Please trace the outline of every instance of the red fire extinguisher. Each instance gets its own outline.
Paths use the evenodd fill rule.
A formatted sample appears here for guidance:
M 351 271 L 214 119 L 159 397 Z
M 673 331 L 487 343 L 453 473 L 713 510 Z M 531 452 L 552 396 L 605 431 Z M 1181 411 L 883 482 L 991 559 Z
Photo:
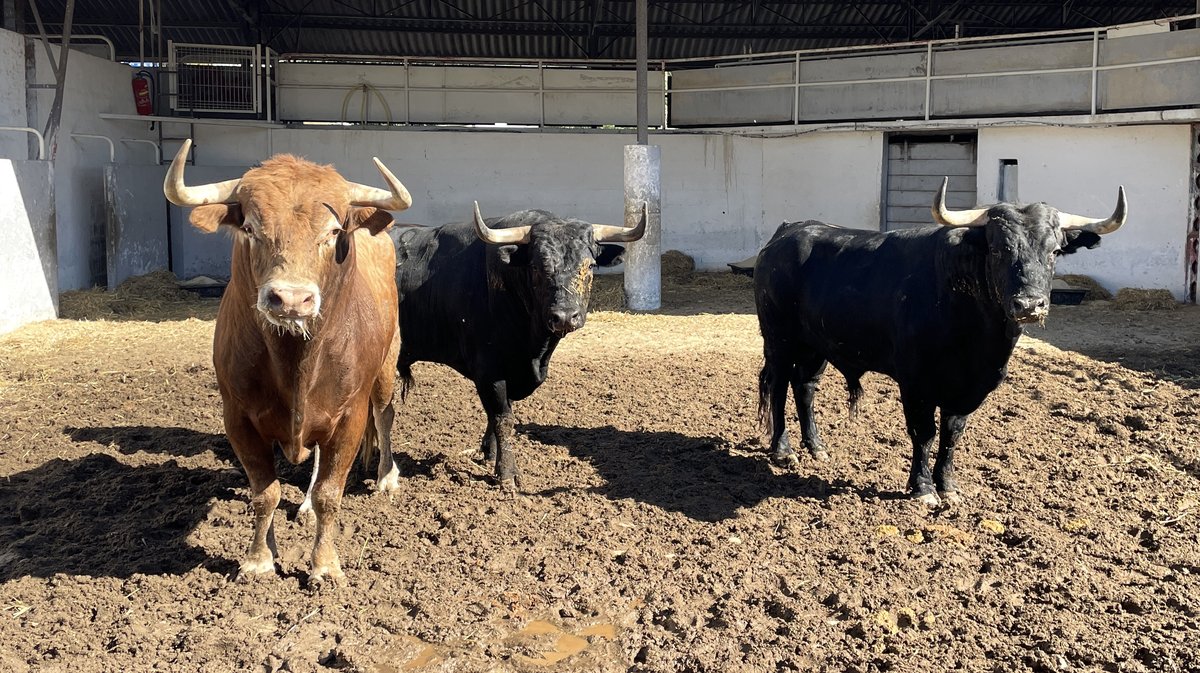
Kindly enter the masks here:
M 135 102 L 136 110 L 139 115 L 151 115 L 153 112 L 153 101 L 150 91 L 151 83 L 151 74 L 145 70 L 137 72 L 132 81 L 132 86 Z

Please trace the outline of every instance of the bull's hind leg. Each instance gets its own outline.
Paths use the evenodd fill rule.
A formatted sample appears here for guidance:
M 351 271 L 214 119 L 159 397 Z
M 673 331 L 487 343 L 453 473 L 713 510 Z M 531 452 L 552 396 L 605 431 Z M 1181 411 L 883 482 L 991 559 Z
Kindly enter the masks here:
M 274 559 L 278 552 L 274 532 L 274 514 L 281 496 L 281 488 L 276 476 L 274 451 L 271 443 L 263 439 L 246 419 L 225 414 L 226 432 L 232 446 L 248 477 L 251 493 L 251 503 L 255 518 L 253 536 L 249 551 L 240 566 L 238 577 L 241 579 L 260 574 L 273 573 L 275 569 Z
M 793 376 L 794 364 L 790 357 L 783 354 L 781 349 L 764 344 L 764 364 L 759 377 L 759 419 L 767 425 L 770 433 L 769 447 L 772 462 L 785 467 L 795 467 L 799 462 L 792 448 L 788 437 L 785 417 L 789 382 Z
M 399 470 L 395 462 L 392 449 L 391 434 L 395 416 L 394 397 L 397 369 L 390 364 L 397 362 L 401 346 L 400 334 L 397 328 L 372 395 L 372 424 L 379 454 L 376 476 L 375 491 L 380 492 L 390 492 L 399 488 Z M 364 459 L 364 468 L 369 467 Z
M 813 406 L 820 379 L 827 366 L 826 361 L 816 356 L 799 360 L 794 370 L 791 383 L 801 429 L 803 444 L 815 459 L 825 461 L 829 460 L 829 455 L 822 441 L 815 421 Z
M 943 500 L 951 504 L 956 504 L 962 501 L 954 474 L 953 460 L 955 449 L 965 429 L 969 414 L 950 414 L 942 410 L 939 438 L 939 448 L 933 472 L 934 483 Z
M 936 434 L 935 405 L 913 395 L 906 394 L 902 389 L 901 394 L 908 434 L 913 444 L 913 452 L 908 487 L 911 496 L 929 506 L 937 506 L 940 502 L 934 488 L 928 464 L 929 454 Z
M 489 433 L 493 436 L 495 441 L 495 475 L 498 483 L 502 490 L 510 494 L 515 494 L 520 486 L 520 472 L 516 465 L 515 455 L 512 445 L 515 423 L 507 393 L 507 386 L 505 380 L 490 382 L 477 382 L 476 387 L 482 404 L 488 416 L 488 430 L 484 440 L 484 446 L 486 451 Z
M 390 401 L 381 408 L 373 409 L 372 416 L 375 437 L 378 444 L 379 456 L 375 488 L 377 492 L 390 492 L 399 489 L 399 470 L 395 462 L 392 449 L 391 434 L 395 413 L 394 406 Z

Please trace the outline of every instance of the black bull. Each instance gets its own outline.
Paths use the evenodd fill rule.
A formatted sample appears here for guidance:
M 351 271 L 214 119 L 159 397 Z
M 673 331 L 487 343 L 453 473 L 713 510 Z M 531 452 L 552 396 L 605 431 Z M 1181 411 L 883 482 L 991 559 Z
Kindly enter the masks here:
M 960 500 L 952 458 L 968 418 L 1005 377 L 1007 363 L 1021 332 L 1019 323 L 1045 320 L 1056 256 L 1099 245 L 1100 236 L 1122 226 L 1127 212 L 1123 188 L 1115 212 L 1107 219 L 1090 219 L 1061 212 L 1045 204 L 1018 205 L 1005 203 L 967 211 L 947 211 L 944 182 L 932 210 L 939 225 L 884 233 L 846 229 L 817 222 L 783 223 L 760 253 L 754 271 L 756 306 L 765 349 L 759 387 L 760 414 L 770 428 L 773 459 L 790 464 L 797 462 L 787 438 L 784 417 L 789 385 L 795 398 L 804 446 L 819 460 L 828 457 L 813 418 L 813 401 L 820 377 L 829 362 L 847 378 L 852 413 L 862 390 L 858 381 L 867 370 L 885 374 L 897 382 L 913 451 L 908 487 L 911 494 L 931 506 L 940 502 L 935 489 L 951 502 Z M 941 410 L 939 447 L 932 476 L 927 463 L 937 428 L 934 409 Z
M 408 229 L 399 237 L 397 263 L 402 347 L 397 365 L 407 393 L 412 380 L 411 366 L 420 360 L 448 365 L 473 382 L 488 418 L 481 448 L 487 461 L 495 461 L 496 478 L 504 490 L 516 490 L 519 478 L 511 443 L 514 425 L 510 403 L 528 397 L 545 381 L 551 357 L 560 339 L 584 324 L 589 306 L 594 267 L 620 263 L 623 247 L 606 243 L 637 241 L 644 232 L 647 214 L 644 206 L 638 225 L 626 228 L 560 218 L 544 210 L 527 210 L 484 221 L 476 207 L 474 221 L 431 228 Z

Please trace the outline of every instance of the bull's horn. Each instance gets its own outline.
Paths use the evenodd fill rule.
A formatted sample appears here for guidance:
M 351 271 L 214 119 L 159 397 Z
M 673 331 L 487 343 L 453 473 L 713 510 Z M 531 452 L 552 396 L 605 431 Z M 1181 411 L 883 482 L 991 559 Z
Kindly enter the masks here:
M 1110 217 L 1101 219 L 1089 218 L 1059 211 L 1058 216 L 1058 221 L 1060 229 L 1080 229 L 1101 235 L 1110 233 L 1121 227 L 1125 222 L 1127 215 L 1127 203 L 1124 188 L 1120 185 L 1117 204 L 1114 211 Z
M 944 177 L 943 183 L 937 193 L 931 211 L 935 222 L 944 226 L 960 227 L 985 225 L 987 221 L 988 208 L 971 209 L 952 211 L 947 209 L 945 200 L 948 183 L 948 177 Z
M 598 242 L 630 242 L 638 240 L 644 235 L 648 217 L 648 203 L 644 201 L 640 219 L 637 225 L 629 228 L 611 225 L 597 224 L 592 224 L 594 239 Z
M 165 177 L 163 187 L 164 194 L 168 201 L 179 206 L 197 206 L 220 203 L 232 203 L 237 201 L 237 187 L 241 178 L 200 185 L 187 186 L 184 181 L 186 157 L 192 145 L 191 139 L 186 139 L 173 160 Z
M 387 190 L 358 183 L 350 182 L 350 203 L 354 206 L 366 206 L 378 208 L 383 210 L 400 211 L 408 209 L 411 205 L 412 201 L 410 194 L 403 184 L 394 175 L 378 158 L 374 156 L 373 160 L 389 186 Z
M 524 244 L 530 241 L 531 226 L 492 229 L 488 227 L 481 215 L 477 201 L 474 204 L 474 220 L 477 236 L 482 240 L 488 243 L 500 245 L 509 244 Z

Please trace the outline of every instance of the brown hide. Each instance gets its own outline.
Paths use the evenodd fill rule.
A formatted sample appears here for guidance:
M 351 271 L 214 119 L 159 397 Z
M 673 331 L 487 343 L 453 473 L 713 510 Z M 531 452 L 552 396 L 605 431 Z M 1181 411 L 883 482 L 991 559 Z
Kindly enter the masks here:
M 190 217 L 198 229 L 213 231 L 221 224 L 243 229 L 234 238 L 230 279 L 219 309 L 214 339 L 214 365 L 223 402 L 226 431 L 249 480 L 256 517 L 255 536 L 242 572 L 270 572 L 274 557 L 273 513 L 281 494 L 274 467 L 274 445 L 278 443 L 289 462 L 305 461 L 316 444 L 321 448 L 313 501 L 318 524 L 310 577 L 342 576 L 334 544 L 334 522 L 347 475 L 373 414 L 387 408 L 385 432 L 389 430 L 399 341 L 395 251 L 390 238 L 381 231 L 391 224 L 391 215 L 372 207 L 350 207 L 346 182 L 330 167 L 317 165 L 289 156 L 281 155 L 246 173 L 238 189 L 238 203 L 197 206 Z M 302 335 L 283 330 L 267 321 L 260 304 L 260 286 L 281 272 L 319 285 L 321 309 Z M 335 256 L 335 247 L 345 248 L 345 257 Z

